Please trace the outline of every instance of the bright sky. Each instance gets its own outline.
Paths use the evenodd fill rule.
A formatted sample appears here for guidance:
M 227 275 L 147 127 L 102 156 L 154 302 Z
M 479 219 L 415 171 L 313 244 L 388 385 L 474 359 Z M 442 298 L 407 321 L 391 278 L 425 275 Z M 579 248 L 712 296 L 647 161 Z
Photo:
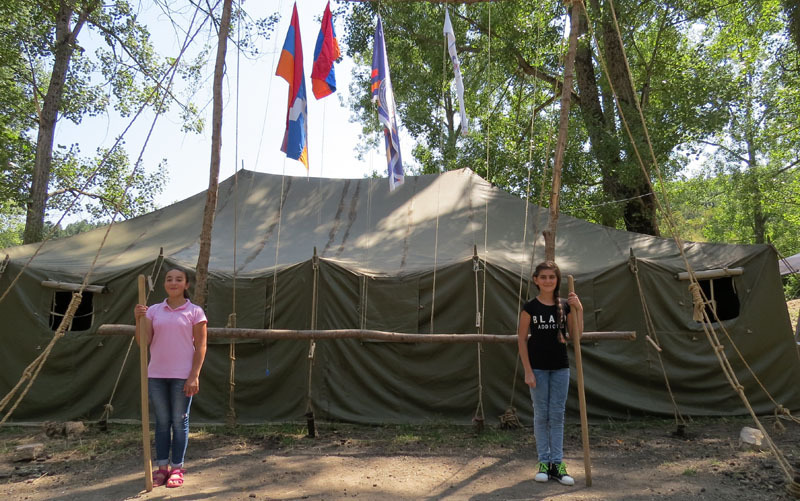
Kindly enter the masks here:
M 224 106 L 221 181 L 233 174 L 238 150 L 238 166 L 255 171 L 304 177 L 308 173 L 301 162 L 285 158 L 280 148 L 284 132 L 288 95 L 288 84 L 274 73 L 288 28 L 294 2 L 289 0 L 270 1 L 250 0 L 242 4 L 252 19 L 264 18 L 278 11 L 282 17 L 270 40 L 259 40 L 260 55 L 255 60 L 239 55 L 241 65 L 238 76 L 239 94 L 238 142 L 236 117 L 237 85 L 237 51 L 235 45 L 228 43 L 226 79 L 223 92 Z M 360 178 L 376 170 L 384 176 L 386 168 L 383 143 L 359 162 L 355 149 L 359 141 L 360 125 L 350 122 L 350 112 L 344 103 L 348 100 L 353 62 L 345 56 L 336 66 L 337 92 L 319 101 L 311 93 L 310 76 L 313 63 L 313 52 L 327 0 L 302 0 L 298 5 L 308 99 L 309 171 L 310 177 Z M 208 185 L 211 144 L 213 64 L 216 54 L 212 51 L 204 85 L 195 100 L 206 118 L 206 129 L 201 135 L 183 132 L 176 113 L 160 118 L 144 153 L 144 167 L 151 173 L 163 157 L 168 161 L 169 180 L 164 191 L 157 199 L 157 206 L 162 207 L 206 189 Z M 106 115 L 87 119 L 78 127 L 63 119 L 57 128 L 56 142 L 64 145 L 78 143 L 84 156 L 92 155 L 98 146 L 110 147 L 129 121 Z M 149 28 L 158 52 L 161 56 L 176 56 L 180 47 L 172 27 L 161 12 L 150 6 L 141 13 L 141 19 Z M 152 113 L 137 119 L 132 131 L 126 134 L 126 149 L 132 162 L 137 158 L 153 119 Z M 402 153 L 407 169 L 413 144 L 407 137 L 401 140 Z M 343 52 L 344 18 L 334 18 L 335 28 Z M 83 39 L 81 43 L 88 47 L 92 41 Z M 339 4 L 332 0 L 331 7 L 334 11 Z

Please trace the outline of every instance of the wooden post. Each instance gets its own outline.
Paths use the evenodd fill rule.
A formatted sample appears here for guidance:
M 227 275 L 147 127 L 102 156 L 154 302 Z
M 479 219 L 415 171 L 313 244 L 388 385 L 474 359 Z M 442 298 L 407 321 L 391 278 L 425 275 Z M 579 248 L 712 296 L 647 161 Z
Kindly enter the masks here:
M 153 488 L 149 426 L 148 380 L 147 376 L 148 352 L 147 334 L 145 331 L 146 322 L 137 319 L 136 324 L 139 340 L 140 368 L 141 398 L 141 418 L 142 428 L 143 462 L 146 492 L 150 492 Z M 146 304 L 146 295 L 145 276 L 140 274 L 138 277 L 138 304 Z
M 584 462 L 586 485 L 588 487 L 592 486 L 591 471 L 591 462 L 589 446 L 588 423 L 584 387 L 584 382 L 580 343 L 582 332 L 579 322 L 576 321 L 574 332 L 570 335 L 574 336 L 573 343 L 575 359 L 575 364 L 577 371 L 577 386 L 579 401 L 581 427 L 582 443 L 584 458 Z M 568 274 L 568 284 L 569 292 L 574 292 L 574 277 Z
M 571 24 L 568 47 L 564 68 L 564 77 L 562 90 L 559 129 L 554 155 L 553 175 L 550 198 L 548 227 L 543 232 L 545 243 L 545 259 L 549 261 L 555 261 L 555 246 L 556 232 L 559 215 L 559 196 L 561 184 L 561 175 L 568 134 L 568 122 L 574 75 L 574 67 L 576 54 L 579 23 L 582 1 L 566 0 L 567 7 L 570 12 Z

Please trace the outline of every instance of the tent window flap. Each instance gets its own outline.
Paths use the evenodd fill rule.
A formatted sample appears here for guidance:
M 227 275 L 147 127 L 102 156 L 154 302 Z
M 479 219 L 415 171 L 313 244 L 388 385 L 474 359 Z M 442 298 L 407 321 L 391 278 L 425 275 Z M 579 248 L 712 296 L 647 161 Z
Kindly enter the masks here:
M 81 301 L 71 322 L 67 330 L 70 331 L 85 331 L 91 328 L 94 316 L 93 293 L 84 291 Z M 49 319 L 49 326 L 53 331 L 57 330 L 66 313 L 72 297 L 72 292 L 55 290 L 53 294 Z

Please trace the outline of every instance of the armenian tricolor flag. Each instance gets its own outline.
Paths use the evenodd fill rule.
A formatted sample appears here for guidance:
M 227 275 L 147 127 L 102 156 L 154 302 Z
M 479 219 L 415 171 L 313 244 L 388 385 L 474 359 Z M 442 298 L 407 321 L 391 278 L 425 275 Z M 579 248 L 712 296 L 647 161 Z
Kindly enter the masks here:
M 290 25 L 278 64 L 276 75 L 285 79 L 289 84 L 289 93 L 286 128 L 281 150 L 290 158 L 298 160 L 308 168 L 307 127 L 307 99 L 304 77 L 302 49 L 297 8 L 295 2 Z
M 312 85 L 312 92 L 318 100 L 333 93 L 336 89 L 336 84 L 334 70 L 334 64 L 341 54 L 340 49 L 335 34 L 330 7 L 330 2 L 328 2 L 322 19 L 321 28 L 316 43 L 314 54 L 314 62 L 311 75 Z

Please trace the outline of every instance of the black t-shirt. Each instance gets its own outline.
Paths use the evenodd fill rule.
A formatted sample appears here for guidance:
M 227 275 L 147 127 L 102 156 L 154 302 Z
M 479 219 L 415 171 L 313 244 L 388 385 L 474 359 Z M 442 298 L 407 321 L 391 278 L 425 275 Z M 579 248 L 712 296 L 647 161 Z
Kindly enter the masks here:
M 569 304 L 563 299 L 559 299 L 562 304 L 564 317 L 563 324 L 559 329 L 558 309 L 557 305 L 545 305 L 535 298 L 523 305 L 523 310 L 531 315 L 530 336 L 527 341 L 527 346 L 530 363 L 533 369 L 548 370 L 555 370 L 569 367 L 566 344 L 559 341 L 558 336 L 559 330 L 563 331 L 566 338 L 566 317 L 570 310 Z

